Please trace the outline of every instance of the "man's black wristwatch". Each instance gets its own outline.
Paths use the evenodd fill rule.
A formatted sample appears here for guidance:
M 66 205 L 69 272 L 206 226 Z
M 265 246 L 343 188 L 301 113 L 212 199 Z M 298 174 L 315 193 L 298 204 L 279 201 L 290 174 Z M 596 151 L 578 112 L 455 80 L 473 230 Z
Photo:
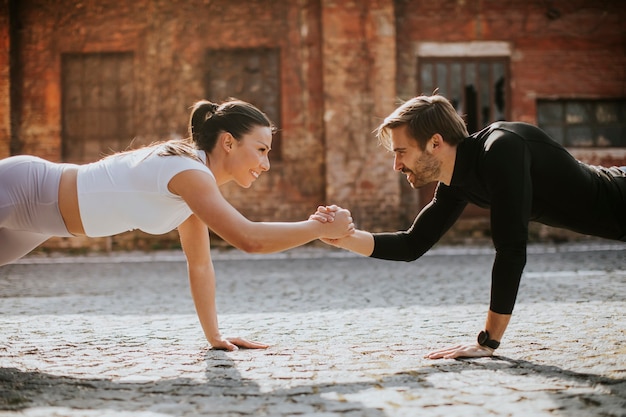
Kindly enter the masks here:
M 489 335 L 488 331 L 485 330 L 480 332 L 477 338 L 477 341 L 480 346 L 485 346 L 495 350 L 496 349 L 500 346 L 500 342 L 492 339 L 490 339 L 490 335 Z

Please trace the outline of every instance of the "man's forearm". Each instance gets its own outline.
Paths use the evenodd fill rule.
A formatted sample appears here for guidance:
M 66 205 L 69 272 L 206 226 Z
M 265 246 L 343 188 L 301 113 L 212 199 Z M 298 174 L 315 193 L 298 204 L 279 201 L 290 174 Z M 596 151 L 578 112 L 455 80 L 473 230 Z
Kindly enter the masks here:
M 488 331 L 490 338 L 494 340 L 501 341 L 507 327 L 511 318 L 510 314 L 506 315 L 493 312 L 489 309 L 485 326 L 485 330 Z
M 353 234 L 344 238 L 328 241 L 334 246 L 339 247 L 364 256 L 369 256 L 372 254 L 374 247 L 374 240 L 373 235 L 369 232 L 361 230 L 356 230 Z

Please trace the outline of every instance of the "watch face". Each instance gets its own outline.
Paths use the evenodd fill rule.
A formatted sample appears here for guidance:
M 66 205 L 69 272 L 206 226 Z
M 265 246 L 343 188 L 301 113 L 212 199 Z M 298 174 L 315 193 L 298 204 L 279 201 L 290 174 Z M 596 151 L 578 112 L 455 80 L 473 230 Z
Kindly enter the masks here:
M 481 331 L 477 337 L 477 341 L 480 346 L 485 346 L 495 350 L 499 347 L 500 343 L 500 342 L 494 340 L 490 340 L 490 336 L 488 332 L 489 331 Z

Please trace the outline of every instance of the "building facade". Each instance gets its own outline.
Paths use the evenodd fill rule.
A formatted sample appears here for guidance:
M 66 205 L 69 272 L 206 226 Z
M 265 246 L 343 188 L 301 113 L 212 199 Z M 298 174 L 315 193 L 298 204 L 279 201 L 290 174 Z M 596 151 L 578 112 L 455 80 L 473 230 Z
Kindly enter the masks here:
M 451 99 L 460 114 L 465 116 L 471 131 L 497 120 L 517 120 L 541 125 L 583 161 L 600 164 L 626 164 L 626 9 L 619 1 L 563 0 L 522 2 L 515 0 L 246 0 L 137 0 L 132 2 L 107 0 L 0 0 L 0 158 L 16 154 L 33 154 L 55 161 L 88 162 L 117 151 L 186 135 L 190 105 L 202 98 L 218 101 L 233 97 L 251 101 L 267 113 L 279 127 L 270 157 L 272 169 L 246 191 L 230 184 L 222 189 L 228 200 L 253 220 L 302 220 L 320 204 L 335 203 L 351 209 L 358 226 L 372 231 L 393 230 L 407 226 L 432 193 L 432 188 L 415 192 L 392 168 L 392 156 L 379 147 L 372 131 L 402 100 L 435 90 Z M 154 239 L 137 232 L 89 243 L 99 248 L 160 246 L 176 240 L 175 234 Z M 82 247 L 87 243 L 80 239 L 56 239 L 49 245 Z M 463 218 L 484 218 L 484 212 L 470 207 Z

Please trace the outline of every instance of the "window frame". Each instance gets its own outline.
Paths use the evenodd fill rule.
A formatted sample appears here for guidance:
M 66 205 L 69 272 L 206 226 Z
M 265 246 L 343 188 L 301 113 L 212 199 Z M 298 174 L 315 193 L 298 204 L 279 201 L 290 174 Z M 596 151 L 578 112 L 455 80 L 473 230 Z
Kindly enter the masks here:
M 117 51 L 115 52 L 70 52 L 61 54 L 61 128 L 62 160 L 67 162 L 86 163 L 99 159 L 106 155 L 125 148 L 134 135 L 134 103 L 136 94 L 133 75 L 134 71 L 134 53 L 129 51 Z M 94 155 L 92 151 L 95 143 L 99 143 L 99 155 Z M 95 127 L 88 124 L 95 122 Z M 77 70 L 81 73 L 70 73 Z
M 272 143 L 272 150 L 270 156 L 272 161 L 282 161 L 282 133 L 280 128 L 282 121 L 282 81 L 281 77 L 282 59 L 282 51 L 280 47 L 266 46 L 258 46 L 260 47 L 214 48 L 205 49 L 205 61 L 207 70 L 205 72 L 204 88 L 207 99 L 214 101 L 219 103 L 232 97 L 249 102 L 259 108 L 262 112 L 266 113 L 277 129 L 273 136 Z M 212 71 L 215 67 L 215 61 L 217 60 L 219 64 L 225 61 L 219 54 L 243 55 L 247 52 L 254 52 L 260 57 L 264 58 L 271 54 L 274 54 L 276 61 L 275 65 L 276 69 L 275 80 L 275 98 L 276 108 L 269 110 L 265 108 L 262 104 L 257 103 L 252 94 L 238 93 L 229 88 L 226 96 L 221 96 L 212 90 Z M 263 67 L 250 67 L 247 65 L 242 65 L 240 77 L 244 75 L 246 71 L 251 71 L 254 73 L 265 71 Z M 220 80 L 221 84 L 227 81 Z
M 477 55 L 467 56 L 451 56 L 418 56 L 417 63 L 416 83 L 420 94 L 431 95 L 436 87 L 438 93 L 449 99 L 466 122 L 470 134 L 475 132 L 498 120 L 510 120 L 511 110 L 510 102 L 511 94 L 509 86 L 510 74 L 510 60 L 508 56 L 494 56 L 490 55 L 484 56 Z M 494 77 L 499 75 L 494 73 L 495 64 L 499 64 L 503 67 L 500 75 L 503 77 L 502 93 L 504 97 L 501 104 L 503 108 L 502 111 L 496 111 L 496 95 L 494 91 L 496 87 Z M 486 93 L 480 89 L 484 82 L 481 78 L 480 69 L 481 64 L 487 64 L 488 78 L 487 83 L 489 90 L 486 95 L 489 101 L 489 116 L 482 115 L 480 110 Z M 458 104 L 450 91 L 453 83 L 453 65 L 461 65 L 460 74 L 461 78 L 458 83 L 462 100 Z M 474 85 L 476 89 L 476 112 L 472 119 L 468 113 L 467 85 Z M 424 85 L 423 80 L 423 75 L 428 65 L 432 65 L 432 86 Z M 442 86 L 440 82 L 437 67 L 442 65 L 447 67 L 445 85 Z M 475 78 L 471 84 L 466 84 L 469 65 L 475 66 Z
M 568 148 L 592 149 L 593 148 L 605 149 L 626 148 L 626 121 L 626 98 L 602 98 L 594 99 L 582 98 L 556 98 L 552 99 L 537 99 L 536 108 L 537 125 L 548 133 L 555 141 Z M 605 122 L 598 120 L 598 107 L 607 104 L 617 104 L 616 120 Z M 599 143 L 600 131 L 609 128 L 616 128 L 621 132 L 616 144 L 608 143 Z M 578 122 L 574 120 L 568 122 L 568 114 L 567 107 L 575 105 L 583 108 L 587 107 L 586 115 L 589 119 Z M 582 128 L 591 129 L 591 138 L 587 144 L 580 140 L 576 141 L 571 139 L 573 135 L 568 133 Z M 560 120 L 557 122 L 553 120 L 544 120 L 548 108 L 542 109 L 543 106 L 559 107 Z M 561 130 L 558 134 L 555 129 Z

